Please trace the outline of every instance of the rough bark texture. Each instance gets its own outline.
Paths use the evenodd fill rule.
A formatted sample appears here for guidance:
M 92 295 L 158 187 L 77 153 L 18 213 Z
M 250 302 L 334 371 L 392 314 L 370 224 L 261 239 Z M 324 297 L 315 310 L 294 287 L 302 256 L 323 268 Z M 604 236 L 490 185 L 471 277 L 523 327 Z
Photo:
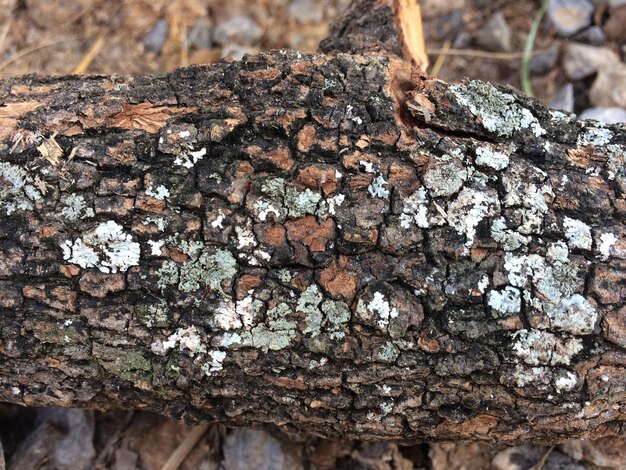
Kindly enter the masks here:
M 190 421 L 218 420 L 233 426 L 276 425 L 284 429 L 344 438 L 416 440 L 478 439 L 505 443 L 621 433 L 626 402 L 625 129 L 577 122 L 506 89 L 474 81 L 454 86 L 414 74 L 399 60 L 377 55 L 317 56 L 281 51 L 234 62 L 184 68 L 169 75 L 145 77 L 23 77 L 0 82 L 1 159 L 0 164 L 0 399 L 27 405 L 139 407 Z

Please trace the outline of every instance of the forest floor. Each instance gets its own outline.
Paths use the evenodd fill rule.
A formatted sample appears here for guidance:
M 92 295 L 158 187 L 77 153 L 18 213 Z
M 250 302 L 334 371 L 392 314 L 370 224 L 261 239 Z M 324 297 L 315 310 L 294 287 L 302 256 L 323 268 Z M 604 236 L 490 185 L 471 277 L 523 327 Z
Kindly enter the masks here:
M 0 404 L 0 470 L 2 466 L 2 449 L 9 469 L 184 469 L 413 469 L 492 469 L 501 470 L 626 468 L 626 438 L 614 437 L 595 442 L 576 440 L 553 447 L 529 446 L 506 448 L 484 444 L 466 443 L 401 446 L 391 443 L 340 441 L 247 430 L 229 430 L 216 423 L 194 428 L 142 411 L 113 411 L 104 413 L 83 410 L 29 409 Z M 0 78 L 24 74 L 113 73 L 121 75 L 163 72 L 189 64 L 215 62 L 226 56 L 239 57 L 264 50 L 286 48 L 314 52 L 330 23 L 350 0 L 0 0 Z M 539 100 L 554 108 L 609 122 L 626 122 L 626 0 L 553 0 L 540 24 L 529 69 L 531 89 Z M 420 0 L 431 72 L 449 83 L 469 78 L 520 87 L 521 54 L 542 1 L 480 0 Z

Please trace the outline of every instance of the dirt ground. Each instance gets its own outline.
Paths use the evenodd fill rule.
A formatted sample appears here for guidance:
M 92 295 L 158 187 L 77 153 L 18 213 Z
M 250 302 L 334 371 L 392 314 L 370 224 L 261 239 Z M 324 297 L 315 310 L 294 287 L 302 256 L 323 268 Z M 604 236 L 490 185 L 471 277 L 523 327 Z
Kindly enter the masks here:
M 558 469 L 626 468 L 626 438 L 617 437 L 598 442 L 573 441 L 554 447 L 499 448 L 497 444 L 425 444 L 408 447 L 388 443 L 329 441 L 307 436 L 289 436 L 258 431 L 228 430 L 217 424 L 193 428 L 147 413 L 119 411 L 103 413 L 79 410 L 35 410 L 0 404 L 0 437 L 8 467 L 19 470 L 44 468 L 183 469 L 306 468 L 329 469 Z M 29 73 L 56 74 L 91 73 L 124 75 L 163 72 L 190 64 L 215 62 L 228 55 L 239 58 L 244 54 L 282 47 L 314 52 L 331 22 L 350 0 L 0 0 L 0 78 Z M 626 0 L 593 0 L 593 12 L 579 32 L 563 33 L 554 20 L 544 19 L 539 26 L 531 68 L 532 88 L 537 98 L 558 108 L 579 114 L 596 108 L 619 118 L 626 105 L 626 74 L 623 61 L 626 24 Z M 431 62 L 429 70 L 450 83 L 467 77 L 520 87 L 521 54 L 541 1 L 474 0 L 421 0 L 425 34 Z M 589 72 L 580 70 L 599 54 L 608 58 Z M 602 76 L 609 73 L 611 90 L 603 90 Z

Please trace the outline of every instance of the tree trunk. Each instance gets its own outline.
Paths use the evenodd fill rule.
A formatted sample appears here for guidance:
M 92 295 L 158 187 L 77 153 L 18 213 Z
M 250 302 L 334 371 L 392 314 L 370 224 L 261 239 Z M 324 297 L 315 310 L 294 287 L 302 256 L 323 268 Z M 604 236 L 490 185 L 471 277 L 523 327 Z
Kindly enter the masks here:
M 190 421 L 217 420 L 232 426 L 274 426 L 331 437 L 412 441 L 472 439 L 509 443 L 617 434 L 623 429 L 626 383 L 626 231 L 625 128 L 575 121 L 509 89 L 475 81 L 453 86 L 412 71 L 409 63 L 380 50 L 376 53 L 314 55 L 280 51 L 209 66 L 193 66 L 159 76 L 23 77 L 1 81 L 0 242 L 0 399 L 18 404 L 108 408 L 141 408 Z

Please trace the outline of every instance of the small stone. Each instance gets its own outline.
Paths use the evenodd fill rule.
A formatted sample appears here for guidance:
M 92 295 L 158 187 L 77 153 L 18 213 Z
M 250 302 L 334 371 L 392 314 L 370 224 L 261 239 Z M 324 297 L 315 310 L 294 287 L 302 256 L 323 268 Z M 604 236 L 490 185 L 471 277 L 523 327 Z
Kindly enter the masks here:
M 216 26 L 213 32 L 213 41 L 222 46 L 227 46 L 233 43 L 242 46 L 251 46 L 257 44 L 263 35 L 263 31 L 259 25 L 249 16 L 245 15 L 238 15 L 220 23 Z
M 617 63 L 613 64 L 608 64 L 598 70 L 598 74 L 589 92 L 589 97 L 591 104 L 597 107 L 617 107 L 626 108 L 626 64 L 622 63 Z
M 166 38 L 168 30 L 168 26 L 167 21 L 163 19 L 158 21 L 148 33 L 144 37 L 142 41 L 145 47 L 150 51 L 156 54 L 159 54 L 162 48 Z
M 487 50 L 496 51 L 508 52 L 512 50 L 512 32 L 504 16 L 501 12 L 497 12 L 496 14 L 492 15 L 484 26 L 474 34 L 474 40 L 477 45 Z
M 582 120 L 596 120 L 606 124 L 622 123 L 626 122 L 626 110 L 618 107 L 595 107 L 584 110 L 579 117 Z
M 191 28 L 188 34 L 188 43 L 189 47 L 199 49 L 208 49 L 212 47 L 212 41 L 211 37 L 212 31 L 212 25 L 211 20 L 207 17 L 202 17 L 197 19 Z
M 609 40 L 624 45 L 626 42 L 626 29 L 624 25 L 626 22 L 626 0 L 623 0 L 623 4 L 615 7 L 610 11 L 609 18 L 603 26 L 603 30 Z
M 538 75 L 542 75 L 548 72 L 555 66 L 559 56 L 559 49 L 558 45 L 556 45 L 551 47 L 543 52 L 537 54 L 532 57 L 530 63 L 530 68 L 532 73 Z
M 601 46 L 606 41 L 606 36 L 604 32 L 600 26 L 595 25 L 586 29 L 575 35 L 572 39 L 578 42 L 595 46 Z
M 573 459 L 591 463 L 598 467 L 605 468 L 626 468 L 626 437 L 618 436 L 609 436 L 596 440 L 584 439 L 567 441 L 560 446 L 563 452 L 572 457 Z
M 573 112 L 574 108 L 574 88 L 571 83 L 567 83 L 559 89 L 555 94 L 551 100 L 548 105 L 549 108 L 565 112 Z
M 253 54 L 257 51 L 251 48 L 245 47 L 240 46 L 236 44 L 232 44 L 225 46 L 222 50 L 221 55 L 220 53 L 221 58 L 230 57 L 235 60 L 241 60 L 245 55 L 249 55 Z
M 587 27 L 591 24 L 594 6 L 589 0 L 550 0 L 547 11 L 547 15 L 550 21 L 557 31 L 562 36 L 570 36 Z
M 620 60 L 617 54 L 607 48 L 591 46 L 578 43 L 568 43 L 565 48 L 562 63 L 563 68 L 566 76 L 572 80 L 580 80 L 589 76 L 597 72 L 601 69 L 609 67 L 615 64 L 619 64 Z
M 292 0 L 287 9 L 288 14 L 299 22 L 302 23 L 318 23 L 322 21 L 324 15 L 323 2 L 316 0 Z
M 222 449 L 224 456 L 223 466 L 225 470 L 245 470 L 250 469 L 267 470 L 281 468 L 297 470 L 302 468 L 301 457 L 298 448 L 287 444 L 283 444 L 266 431 L 235 429 L 227 435 Z

